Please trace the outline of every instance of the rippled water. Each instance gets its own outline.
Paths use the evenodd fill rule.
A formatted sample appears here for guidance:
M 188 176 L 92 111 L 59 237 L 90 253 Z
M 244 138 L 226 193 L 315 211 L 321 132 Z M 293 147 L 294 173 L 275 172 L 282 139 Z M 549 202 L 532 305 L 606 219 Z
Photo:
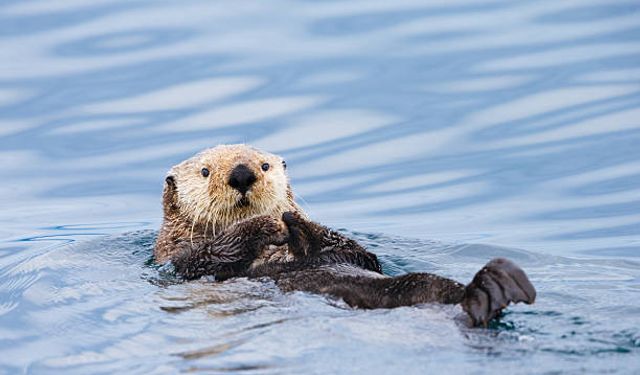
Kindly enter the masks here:
M 640 5 L 635 1 L 329 1 L 157 2 L 135 1 L 0 1 L 0 344 L 0 373 L 171 373 L 175 372 L 328 373 L 339 371 L 380 373 L 471 372 L 640 372 L 640 24 Z M 536 305 L 512 307 L 502 321 L 487 330 L 460 327 L 458 307 L 428 306 L 370 311 L 351 310 L 336 302 L 303 293 L 282 294 L 273 285 L 240 279 L 218 284 L 204 280 L 182 284 L 150 263 L 153 240 L 161 220 L 160 195 L 165 170 L 203 148 L 229 142 L 247 142 L 285 156 L 299 201 L 315 220 L 348 232 L 381 256 L 386 272 L 431 271 L 467 282 L 480 266 L 495 255 L 513 258 L 528 271 L 540 294 Z

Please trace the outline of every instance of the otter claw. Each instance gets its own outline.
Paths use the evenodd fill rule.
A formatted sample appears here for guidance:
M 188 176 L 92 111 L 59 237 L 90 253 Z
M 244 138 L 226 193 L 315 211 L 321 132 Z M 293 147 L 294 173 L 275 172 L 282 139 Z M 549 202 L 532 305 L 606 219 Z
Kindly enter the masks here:
M 486 327 L 491 320 L 499 316 L 503 309 L 511 303 L 523 302 L 531 305 L 536 299 L 536 291 L 523 270 L 514 263 L 504 258 L 496 258 L 487 263 L 474 277 L 472 281 L 465 289 L 465 295 L 461 306 L 471 319 L 474 326 L 481 325 Z

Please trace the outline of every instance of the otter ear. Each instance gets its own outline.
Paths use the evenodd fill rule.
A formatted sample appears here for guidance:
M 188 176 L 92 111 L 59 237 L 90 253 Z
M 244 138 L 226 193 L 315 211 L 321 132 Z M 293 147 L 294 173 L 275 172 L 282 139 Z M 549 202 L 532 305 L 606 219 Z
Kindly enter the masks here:
M 163 191 L 163 203 L 164 209 L 166 214 L 171 211 L 177 209 L 177 187 L 174 175 L 170 175 L 165 178 L 165 185 Z
M 165 181 L 168 187 L 175 189 L 175 177 L 172 175 L 170 175 L 166 177 Z

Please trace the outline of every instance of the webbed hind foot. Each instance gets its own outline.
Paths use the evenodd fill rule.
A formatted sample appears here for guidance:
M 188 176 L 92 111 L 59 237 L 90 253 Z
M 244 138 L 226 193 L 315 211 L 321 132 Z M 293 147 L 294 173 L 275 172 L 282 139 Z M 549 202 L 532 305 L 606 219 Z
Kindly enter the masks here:
M 496 258 L 487 263 L 474 277 L 471 283 L 466 286 L 464 299 L 461 304 L 463 309 L 470 317 L 474 326 L 482 325 L 486 327 L 491 320 L 499 316 L 503 309 L 511 303 L 523 302 L 527 304 L 535 303 L 536 291 L 523 270 L 512 261 L 502 258 Z

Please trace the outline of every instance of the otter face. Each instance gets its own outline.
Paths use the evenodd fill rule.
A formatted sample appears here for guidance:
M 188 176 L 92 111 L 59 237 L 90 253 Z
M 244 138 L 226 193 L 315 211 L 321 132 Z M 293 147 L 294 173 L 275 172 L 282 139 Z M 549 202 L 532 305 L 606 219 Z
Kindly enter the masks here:
M 241 220 L 260 215 L 270 215 L 278 217 L 286 210 L 298 210 L 291 193 L 286 172 L 286 165 L 281 157 L 243 145 L 221 145 L 214 148 L 208 149 L 175 166 L 169 171 L 165 188 L 165 214 L 177 215 L 191 222 L 193 227 L 200 225 L 215 231 L 225 228 Z

